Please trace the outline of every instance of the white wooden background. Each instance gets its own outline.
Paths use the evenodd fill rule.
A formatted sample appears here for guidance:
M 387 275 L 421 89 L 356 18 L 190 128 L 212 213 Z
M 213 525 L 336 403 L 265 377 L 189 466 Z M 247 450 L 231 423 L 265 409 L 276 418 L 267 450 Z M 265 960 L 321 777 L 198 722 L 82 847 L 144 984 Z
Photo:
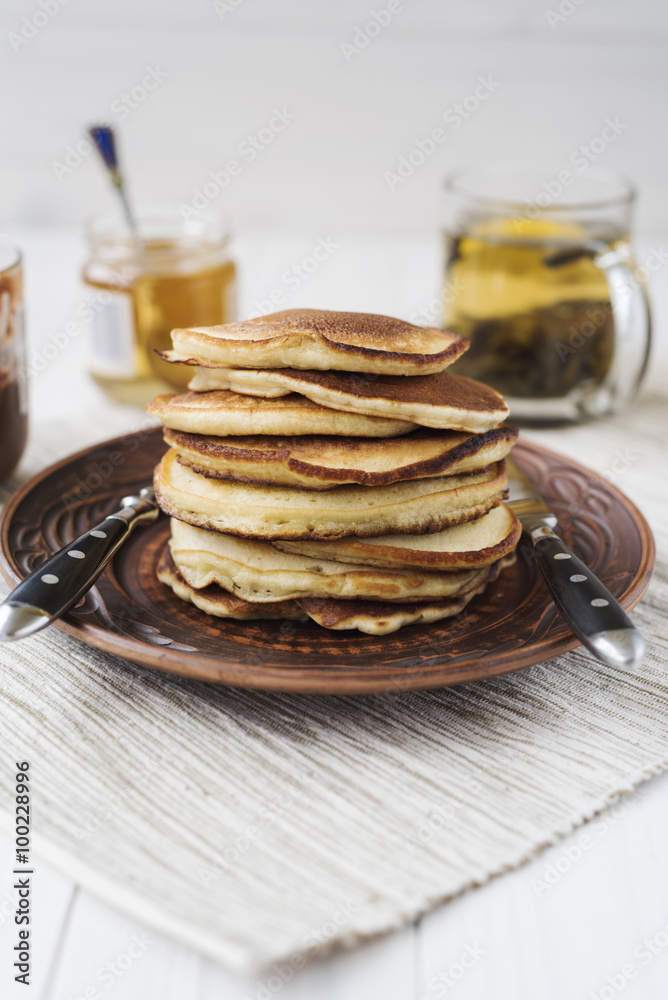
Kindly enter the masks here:
M 282 271 L 301 260 L 319 237 L 330 236 L 341 245 L 286 304 L 375 310 L 409 317 L 436 296 L 438 285 L 438 183 L 444 172 L 471 160 L 506 157 L 563 159 L 599 135 L 607 116 L 629 125 L 597 162 L 633 175 L 641 190 L 638 230 L 645 236 L 641 258 L 668 233 L 668 199 L 665 194 L 668 7 L 662 0 L 572 0 L 573 13 L 551 29 L 545 14 L 563 0 L 403 0 L 401 13 L 360 53 L 346 62 L 341 49 L 387 0 L 231 0 L 221 19 L 211 0 L 43 0 L 55 13 L 25 46 L 13 37 L 40 11 L 39 0 L 3 0 L 0 16 L 2 123 L 0 134 L 0 227 L 26 247 L 30 352 L 38 352 L 71 317 L 78 300 L 76 273 L 83 253 L 75 232 L 63 230 L 110 201 L 98 163 L 88 154 L 60 181 L 53 172 L 93 118 L 110 117 L 117 124 L 132 192 L 138 201 L 185 201 L 233 156 L 244 139 L 267 125 L 276 106 L 296 116 L 210 206 L 231 216 L 239 235 L 244 313 L 281 284 Z M 568 867 L 567 849 L 578 843 L 578 832 L 522 867 L 426 916 L 419 924 L 366 947 L 316 964 L 277 992 L 284 1000 L 414 1000 L 452 995 L 464 1000 L 556 1000 L 612 996 L 610 983 L 643 940 L 660 934 L 668 921 L 668 777 L 660 777 L 602 819 L 593 847 Z M 41 860 L 35 880 L 35 977 L 30 990 L 10 984 L 14 926 L 9 918 L 9 841 L 0 839 L 0 997 L 73 1000 L 95 987 L 108 1000 L 267 1000 L 267 982 L 244 982 L 105 906 Z M 96 388 L 83 376 L 84 344 L 76 339 L 32 381 L 33 416 L 54 419 L 96 404 Z M 443 113 L 490 74 L 502 85 L 397 192 L 390 193 L 383 174 L 441 121 Z M 622 990 L 630 1000 L 664 1000 L 668 990 L 668 947 L 658 952 Z M 96 978 L 100 968 L 123 957 L 134 934 L 146 931 L 153 943 L 111 986 Z M 168 74 L 124 119 L 111 106 L 140 83 L 149 67 Z M 485 955 L 446 993 L 444 980 L 466 947 L 478 945 Z M 668 279 L 657 274 L 659 337 L 665 342 Z M 568 869 L 548 892 L 535 890 L 551 864 Z M 377 237 L 381 229 L 397 233 L 394 243 Z
M 568 868 L 568 850 L 575 859 L 582 830 L 541 854 L 534 862 L 454 901 L 423 918 L 418 924 L 361 948 L 311 965 L 278 991 L 266 986 L 273 970 L 245 980 L 229 974 L 215 964 L 107 907 L 42 861 L 35 873 L 34 982 L 30 988 L 8 984 L 16 930 L 5 915 L 10 908 L 8 861 L 0 885 L 0 992 L 8 1000 L 78 1000 L 93 986 L 100 994 L 93 1000 L 252 1000 L 408 1000 L 440 1000 L 443 996 L 466 1000 L 592 1000 L 632 960 L 639 972 L 623 989 L 624 1000 L 664 1000 L 668 992 L 668 947 L 660 947 L 668 920 L 668 775 L 650 782 L 637 796 L 606 813 L 595 824 L 594 846 L 560 876 L 557 868 Z M 109 965 L 123 964 L 134 934 L 152 942 L 124 973 L 109 983 Z M 483 954 L 457 982 L 459 957 L 471 946 Z M 657 938 L 652 961 L 640 962 L 633 954 L 644 940 Z M 544 881 L 549 868 L 557 872 L 558 881 L 545 892 L 534 888 L 534 880 Z M 10 843 L 0 841 L 0 856 L 7 859 Z M 450 989 L 439 975 L 451 975 Z
M 322 229 L 434 228 L 439 214 L 439 179 L 451 168 L 480 158 L 563 159 L 601 134 L 606 117 L 618 118 L 628 127 L 600 156 L 598 164 L 627 171 L 641 186 L 640 228 L 668 231 L 668 199 L 665 194 L 668 5 L 662 0 L 398 0 L 403 10 L 348 63 L 341 49 L 387 0 L 204 0 L 41 0 L 59 11 L 25 45 L 14 37 L 40 11 L 39 0 L 3 0 L 0 16 L 2 127 L 0 134 L 0 226 L 18 221 L 44 224 L 73 222 L 101 206 L 107 193 L 98 165 L 90 154 L 59 181 L 53 168 L 80 139 L 85 124 L 107 115 L 117 124 L 133 193 L 138 201 L 185 201 L 232 157 L 246 137 L 268 125 L 275 107 L 286 108 L 296 118 L 244 168 L 210 207 L 229 213 L 240 231 L 255 227 Z M 443 112 L 472 93 L 480 78 L 491 75 L 501 85 L 457 130 L 447 125 L 448 139 L 406 183 L 391 193 L 383 174 L 442 121 Z M 168 77 L 124 115 L 111 110 L 113 103 L 140 84 L 148 68 L 159 67 Z M 546 14 L 569 6 L 574 12 L 551 27 Z

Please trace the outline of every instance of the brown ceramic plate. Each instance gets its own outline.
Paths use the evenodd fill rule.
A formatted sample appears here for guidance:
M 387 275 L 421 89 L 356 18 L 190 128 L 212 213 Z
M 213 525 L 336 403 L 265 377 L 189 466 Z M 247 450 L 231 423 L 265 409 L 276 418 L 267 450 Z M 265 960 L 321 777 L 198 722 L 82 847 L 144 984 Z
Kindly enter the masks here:
M 56 626 L 89 644 L 141 664 L 186 676 L 238 686 L 286 691 L 352 694 L 435 687 L 486 678 L 534 664 L 576 647 L 578 641 L 557 613 L 528 550 L 521 543 L 518 561 L 456 618 L 433 624 L 411 626 L 382 638 L 357 633 L 328 631 L 312 623 L 236 622 L 211 618 L 178 598 L 155 578 L 155 567 L 169 531 L 168 519 L 161 516 L 153 526 L 137 529 L 84 601 Z M 0 524 L 2 574 L 15 584 L 46 557 L 118 508 L 121 497 L 151 483 L 152 470 L 164 449 L 160 428 L 141 434 L 117 438 L 81 452 L 49 468 L 23 485 L 6 504 Z M 611 484 L 568 459 L 522 441 L 513 453 L 558 516 L 561 535 L 628 610 L 637 604 L 650 582 L 655 547 L 649 527 L 635 506 Z

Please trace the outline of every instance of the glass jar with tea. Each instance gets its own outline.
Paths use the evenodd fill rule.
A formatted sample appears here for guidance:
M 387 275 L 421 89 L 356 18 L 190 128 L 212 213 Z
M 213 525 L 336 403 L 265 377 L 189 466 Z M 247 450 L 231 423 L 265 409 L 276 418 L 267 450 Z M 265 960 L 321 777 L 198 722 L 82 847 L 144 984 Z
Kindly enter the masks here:
M 650 315 L 641 270 L 634 260 L 630 235 L 635 192 L 629 183 L 618 175 L 591 167 L 581 171 L 561 164 L 530 167 L 511 164 L 494 164 L 452 175 L 446 180 L 445 269 L 443 325 L 471 339 L 471 349 L 453 366 L 453 372 L 473 377 L 494 386 L 509 400 L 512 420 L 529 422 L 576 421 L 617 411 L 633 398 L 645 371 L 650 341 Z
M 177 209 L 164 208 L 140 212 L 138 216 L 138 237 L 132 236 L 120 217 L 103 217 L 92 220 L 87 232 L 90 254 L 83 271 L 89 329 L 90 369 L 93 376 L 111 395 L 123 402 L 143 403 L 167 387 L 183 388 L 189 379 L 188 369 L 164 362 L 158 352 L 171 348 L 170 331 L 178 327 L 215 325 L 233 321 L 236 317 L 236 269 L 228 250 L 228 232 L 217 218 L 203 214 L 194 219 L 184 220 Z

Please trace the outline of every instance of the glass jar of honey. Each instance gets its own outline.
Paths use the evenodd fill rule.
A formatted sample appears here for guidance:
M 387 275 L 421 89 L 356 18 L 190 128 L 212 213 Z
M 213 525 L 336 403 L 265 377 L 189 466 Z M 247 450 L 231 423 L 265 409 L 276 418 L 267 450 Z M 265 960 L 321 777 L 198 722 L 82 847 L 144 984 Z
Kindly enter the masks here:
M 131 235 L 121 219 L 111 216 L 93 219 L 87 231 L 90 254 L 83 268 L 89 341 L 91 375 L 111 395 L 121 402 L 142 404 L 168 387 L 184 388 L 190 376 L 187 369 L 164 362 L 157 352 L 171 348 L 171 329 L 194 326 L 210 326 L 230 322 L 236 318 L 236 268 L 228 253 L 229 234 L 218 218 L 202 214 L 195 219 L 183 220 L 177 208 L 156 208 L 138 213 L 138 238 Z

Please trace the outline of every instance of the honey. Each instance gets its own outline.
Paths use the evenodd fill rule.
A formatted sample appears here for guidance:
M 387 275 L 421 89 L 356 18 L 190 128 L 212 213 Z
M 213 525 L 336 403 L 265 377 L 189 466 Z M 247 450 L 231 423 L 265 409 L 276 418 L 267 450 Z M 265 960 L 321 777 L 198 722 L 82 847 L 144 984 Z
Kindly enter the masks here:
M 116 220 L 97 220 L 89 230 L 91 254 L 84 267 L 83 277 L 89 308 L 90 371 L 98 383 L 117 400 L 142 405 L 157 393 L 185 387 L 191 375 L 185 367 L 164 362 L 158 352 L 171 348 L 170 332 L 174 327 L 209 326 L 230 322 L 236 318 L 236 268 L 227 251 L 227 235 L 216 219 L 206 218 L 183 221 L 176 211 L 166 210 L 139 217 L 140 240 L 133 239 Z

